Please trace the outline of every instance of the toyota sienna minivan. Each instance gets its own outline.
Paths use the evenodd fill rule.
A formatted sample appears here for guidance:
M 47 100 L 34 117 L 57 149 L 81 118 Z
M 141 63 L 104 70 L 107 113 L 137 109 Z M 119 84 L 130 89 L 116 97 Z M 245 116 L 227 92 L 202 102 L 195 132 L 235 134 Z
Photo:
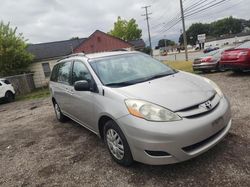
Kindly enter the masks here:
M 73 54 L 59 61 L 54 67 L 51 75 L 50 84 L 50 89 L 54 108 L 57 119 L 62 122 L 68 118 L 72 119 L 96 134 L 104 141 L 109 151 L 111 156 L 117 163 L 127 166 L 136 161 L 152 165 L 157 165 L 175 163 L 187 160 L 203 153 L 211 148 L 223 139 L 230 129 L 231 123 L 231 119 L 230 104 L 217 85 L 209 79 L 203 77 L 173 69 L 149 56 L 138 52 L 124 52 L 110 52 L 91 54 Z

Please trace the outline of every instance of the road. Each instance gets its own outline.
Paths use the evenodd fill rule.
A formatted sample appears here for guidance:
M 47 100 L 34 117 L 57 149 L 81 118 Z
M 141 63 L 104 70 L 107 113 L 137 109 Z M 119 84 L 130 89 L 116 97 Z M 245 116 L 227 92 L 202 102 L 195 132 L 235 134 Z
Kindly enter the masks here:
M 236 75 L 229 72 L 205 74 L 205 76 L 215 81 L 222 89 L 231 102 L 233 122 L 229 134 L 217 145 L 212 149 L 196 158 L 182 163 L 162 166 L 152 166 L 136 163 L 130 167 L 123 167 L 115 163 L 111 158 L 104 144 L 97 136 L 74 122 L 70 121 L 61 124 L 57 121 L 49 98 L 36 100 L 14 102 L 14 103 L 0 105 L 0 186 L 8 187 L 15 186 L 131 186 L 155 186 L 159 187 L 168 186 L 234 186 L 246 187 L 250 186 L 250 101 L 250 74 L 246 74 Z
M 185 53 L 179 53 L 175 54 L 169 54 L 166 56 L 155 56 L 155 58 L 160 60 L 163 61 L 184 61 L 185 59 Z M 188 56 L 190 61 L 192 61 L 197 57 L 203 54 L 203 52 L 199 51 L 195 52 L 189 52 Z

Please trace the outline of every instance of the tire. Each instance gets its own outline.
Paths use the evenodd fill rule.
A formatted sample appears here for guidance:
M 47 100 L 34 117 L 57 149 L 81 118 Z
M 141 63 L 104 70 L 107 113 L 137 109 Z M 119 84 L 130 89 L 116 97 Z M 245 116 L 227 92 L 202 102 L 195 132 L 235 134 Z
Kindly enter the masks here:
M 239 74 L 237 73 L 242 73 L 243 71 L 239 69 L 235 69 L 237 70 L 232 70 L 233 72 Z
M 62 113 L 60 108 L 58 104 L 55 102 L 52 104 L 54 105 L 54 109 L 56 117 L 59 122 L 63 122 L 67 121 L 68 118 Z
M 111 120 L 107 122 L 104 127 L 104 140 L 107 147 L 112 158 L 119 164 L 125 166 L 130 166 L 133 162 L 133 158 L 131 153 L 130 148 L 124 135 L 122 131 L 119 127 L 114 121 Z
M 212 71 L 208 70 L 202 70 L 203 73 L 210 73 Z
M 7 102 L 11 102 L 14 101 L 15 97 L 15 96 L 11 91 L 7 91 L 5 95 L 5 99 Z
M 221 72 L 225 72 L 226 70 L 221 66 L 220 66 L 219 62 L 216 67 L 216 71 Z

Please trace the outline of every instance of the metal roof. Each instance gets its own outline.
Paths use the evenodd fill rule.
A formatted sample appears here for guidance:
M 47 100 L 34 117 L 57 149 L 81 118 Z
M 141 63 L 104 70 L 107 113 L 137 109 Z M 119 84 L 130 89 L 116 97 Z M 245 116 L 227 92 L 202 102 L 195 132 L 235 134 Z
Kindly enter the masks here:
M 27 49 L 28 51 L 29 52 L 35 56 L 34 59 L 36 61 L 43 59 L 48 59 L 65 56 L 71 54 L 74 49 L 86 40 L 86 38 L 78 38 L 74 39 L 62 41 L 59 41 L 46 43 L 34 44 L 29 44 Z

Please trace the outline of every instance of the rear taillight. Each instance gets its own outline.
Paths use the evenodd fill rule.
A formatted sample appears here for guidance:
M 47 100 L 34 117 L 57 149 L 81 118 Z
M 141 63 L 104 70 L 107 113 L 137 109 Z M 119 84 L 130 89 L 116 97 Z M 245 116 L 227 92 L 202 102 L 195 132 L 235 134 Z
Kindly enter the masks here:
M 211 56 L 207 56 L 209 57 L 205 57 L 201 59 L 201 62 L 213 62 L 214 60 L 215 59 Z

